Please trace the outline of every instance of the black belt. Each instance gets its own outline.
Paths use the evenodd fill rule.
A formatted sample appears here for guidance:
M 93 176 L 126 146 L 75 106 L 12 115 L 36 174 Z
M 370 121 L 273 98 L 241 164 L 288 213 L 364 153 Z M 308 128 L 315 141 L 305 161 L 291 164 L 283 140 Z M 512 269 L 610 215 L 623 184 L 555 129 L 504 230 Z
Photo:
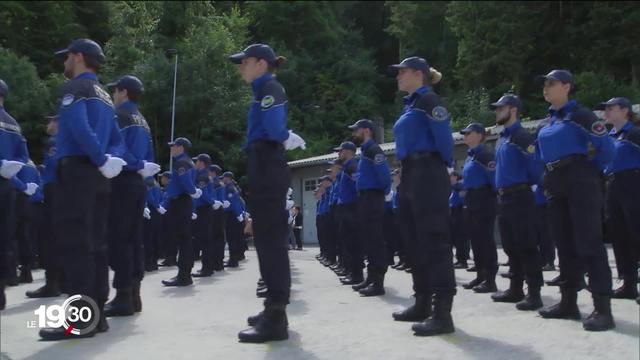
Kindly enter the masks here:
M 577 160 L 579 160 L 586 159 L 586 155 L 580 154 L 573 154 L 575 155 L 570 155 L 556 161 L 548 163 L 545 164 L 545 167 L 548 172 L 551 172 L 558 169 L 563 167 Z
M 68 156 L 61 158 L 59 161 L 60 165 L 79 164 L 93 164 L 88 156 Z
M 364 190 L 359 190 L 358 193 L 360 195 L 367 193 L 380 193 L 384 195 L 384 190 L 382 189 L 362 189 Z
M 440 155 L 436 152 L 429 152 L 425 151 L 423 152 L 417 152 L 407 155 L 407 159 L 415 160 L 429 158 L 434 158 L 440 160 Z
M 484 191 L 488 190 L 492 191 L 492 187 L 490 185 L 486 185 L 481 187 L 476 188 L 472 188 L 466 189 L 467 192 Z
M 503 195 L 527 189 L 531 189 L 529 184 L 518 184 L 509 187 L 501 188 L 498 189 L 498 194 L 502 196 Z
M 177 195 L 170 198 L 170 200 L 175 200 L 185 198 L 190 198 L 192 197 L 188 194 L 179 194 L 181 195 Z
M 268 140 L 257 140 L 248 145 L 248 150 L 252 150 L 253 149 L 258 150 L 265 147 L 284 151 L 284 145 L 281 143 L 276 141 Z
M 621 177 L 634 174 L 639 174 L 640 176 L 640 169 L 627 169 L 629 170 L 625 170 L 613 173 L 606 175 L 607 181 L 611 181 L 615 179 L 617 177 Z

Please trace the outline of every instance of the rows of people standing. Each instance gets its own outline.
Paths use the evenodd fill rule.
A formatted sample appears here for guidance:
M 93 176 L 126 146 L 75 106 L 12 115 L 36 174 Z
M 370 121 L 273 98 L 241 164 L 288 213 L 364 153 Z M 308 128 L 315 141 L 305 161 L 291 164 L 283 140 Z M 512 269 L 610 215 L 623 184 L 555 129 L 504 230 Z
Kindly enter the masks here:
M 190 158 L 191 142 L 182 136 L 169 143 L 173 168 L 159 175 L 160 167 L 155 161 L 151 131 L 137 104 L 144 92 L 143 83 L 136 76 L 126 75 L 103 88 L 95 74 L 105 59 L 101 47 L 89 39 L 78 39 L 56 54 L 64 63 L 64 74 L 70 80 L 63 86 L 58 115 L 46 116 L 49 139 L 45 148 L 43 165 L 36 166 L 30 159 L 26 140 L 17 121 L 4 110 L 4 101 L 9 99 L 9 85 L 0 79 L 0 154 L 2 159 L 0 184 L 2 200 L 1 233 L 0 310 L 7 306 L 3 287 L 33 282 L 32 269 L 39 266 L 45 270 L 45 285 L 25 293 L 28 298 L 56 297 L 64 294 L 87 296 L 96 301 L 100 316 L 96 329 L 78 336 L 87 338 L 108 330 L 107 317 L 132 315 L 143 310 L 140 289 L 145 272 L 154 271 L 160 266 L 178 266 L 177 276 L 161 282 L 166 286 L 187 286 L 193 283 L 192 277 L 206 277 L 227 267 L 238 267 L 247 247 L 246 237 L 251 221 L 234 174 L 212 163 L 210 155 L 204 154 Z M 39 335 L 46 340 L 67 339 L 64 328 L 42 328 Z M 117 292 L 109 303 L 109 267 L 113 270 L 112 285 Z M 195 259 L 202 259 L 202 268 L 192 273 Z M 229 250 L 228 262 L 224 262 L 226 245 Z
M 506 94 L 491 105 L 496 117 L 496 124 L 502 127 L 494 151 L 485 144 L 488 135 L 484 125 L 473 122 L 460 132 L 469 150 L 461 174 L 451 170 L 453 143 L 448 113 L 431 87 L 442 77 L 421 58 L 412 57 L 393 67 L 400 91 L 410 93 L 404 99 L 405 106 L 394 128 L 396 156 L 402 166 L 392 172 L 380 168 L 379 179 L 385 178 L 376 189 L 384 196 L 372 205 L 359 185 L 360 179 L 377 176 L 365 166 L 375 162 L 364 145 L 358 159 L 354 143 L 344 143 L 340 146 L 338 160 L 332 161 L 316 192 L 318 237 L 320 245 L 319 261 L 340 275 L 342 284 L 350 285 L 363 296 L 384 295 L 384 273 L 388 265 L 411 273 L 416 304 L 392 315 L 395 320 L 417 322 L 412 327 L 415 335 L 430 336 L 454 331 L 451 310 L 455 291 L 454 268 L 477 272 L 476 278 L 461 287 L 475 292 L 491 294 L 492 301 L 512 303 L 521 311 L 537 311 L 545 319 L 583 319 L 577 304 L 577 292 L 586 288 L 592 293 L 593 311 L 582 321 L 585 331 L 603 331 L 615 327 L 610 298 L 640 300 L 637 289 L 640 254 L 640 230 L 637 219 L 640 215 L 640 128 L 630 100 L 618 96 L 600 104 L 595 109 L 604 111 L 604 121 L 572 99 L 577 84 L 569 70 L 555 70 L 536 79 L 550 108 L 548 116 L 533 133 L 522 126 L 522 103 L 516 94 Z M 560 303 L 544 307 L 540 293 L 543 282 L 542 270 L 553 270 L 557 247 L 560 275 L 547 284 L 560 287 Z M 502 292 L 497 289 L 498 253 L 494 233 L 496 225 L 508 260 L 510 286 Z M 613 247 L 622 286 L 614 291 L 603 235 L 605 229 Z M 469 250 L 473 253 L 474 267 L 468 270 Z M 368 275 L 363 277 L 364 258 L 368 261 Z M 387 165 L 379 146 L 380 164 Z M 354 130 L 355 142 L 362 140 Z M 399 255 L 399 263 L 395 264 L 394 254 Z M 455 263 L 452 246 L 456 248 Z

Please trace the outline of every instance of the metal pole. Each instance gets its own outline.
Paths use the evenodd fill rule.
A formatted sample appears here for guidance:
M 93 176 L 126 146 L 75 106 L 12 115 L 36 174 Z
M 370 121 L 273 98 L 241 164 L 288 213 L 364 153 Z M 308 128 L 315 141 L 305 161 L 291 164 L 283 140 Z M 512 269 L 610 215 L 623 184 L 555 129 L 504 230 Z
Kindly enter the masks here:
M 172 113 L 171 134 L 171 141 L 174 141 L 175 119 L 175 109 L 176 93 L 177 71 L 178 59 L 178 55 L 176 52 L 175 56 L 174 75 L 173 93 L 172 108 Z M 172 171 L 172 157 L 170 154 L 170 171 Z

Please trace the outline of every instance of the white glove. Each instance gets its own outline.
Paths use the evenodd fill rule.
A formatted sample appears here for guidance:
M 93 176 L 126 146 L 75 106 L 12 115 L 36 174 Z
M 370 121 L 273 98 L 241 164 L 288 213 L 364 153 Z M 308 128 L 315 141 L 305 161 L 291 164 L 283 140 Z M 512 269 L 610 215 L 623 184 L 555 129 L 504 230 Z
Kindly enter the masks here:
M 536 192 L 538 187 L 538 186 L 539 185 L 535 184 L 531 186 L 531 190 L 534 192 Z
M 286 203 L 285 210 L 290 210 L 294 205 L 294 201 L 291 200 L 287 200 Z
M 292 196 L 293 192 L 294 191 L 290 188 L 288 188 L 287 195 L 288 199 L 289 198 Z
M 218 210 L 219 208 L 223 206 L 223 203 L 217 200 L 215 200 L 213 205 L 212 206 L 214 210 Z
M 392 201 L 393 197 L 393 192 L 389 192 L 389 193 L 385 195 L 385 202 L 388 202 Z
M 241 214 L 236 218 L 238 221 L 239 222 L 243 222 L 244 219 L 243 214 Z
M 143 217 L 150 220 L 151 219 L 151 215 L 150 210 L 148 207 L 145 207 L 143 211 Z
M 289 136 L 283 143 L 285 150 L 291 150 L 295 149 L 299 147 L 303 150 L 306 149 L 306 144 L 303 138 L 289 130 Z
M 160 165 L 157 164 L 152 162 L 143 161 L 144 165 L 143 169 L 138 170 L 138 173 L 145 179 L 158 173 L 161 169 Z
M 198 188 L 196 188 L 196 192 L 190 196 L 193 197 L 191 198 L 198 199 L 202 194 L 202 190 Z
M 107 161 L 98 169 L 106 178 L 110 179 L 118 175 L 122 170 L 123 166 L 127 164 L 123 159 L 116 157 L 112 157 L 109 155 L 107 155 Z
M 197 218 L 197 214 L 196 213 L 192 213 L 192 217 L 191 218 L 192 220 L 196 220 Z
M 164 215 L 167 211 L 164 207 L 160 205 L 157 209 L 158 213 L 161 213 L 159 214 Z
M 1 176 L 6 179 L 10 179 L 16 175 L 24 165 L 23 163 L 16 161 L 4 160 L 1 162 L 0 169 L 0 176 Z
M 33 183 L 28 183 L 26 184 L 27 188 L 28 189 L 24 190 L 24 193 L 29 196 L 33 195 L 35 193 L 39 186 L 37 184 Z
M 225 209 L 226 209 L 230 206 L 230 202 L 226 200 L 222 202 L 224 210 Z

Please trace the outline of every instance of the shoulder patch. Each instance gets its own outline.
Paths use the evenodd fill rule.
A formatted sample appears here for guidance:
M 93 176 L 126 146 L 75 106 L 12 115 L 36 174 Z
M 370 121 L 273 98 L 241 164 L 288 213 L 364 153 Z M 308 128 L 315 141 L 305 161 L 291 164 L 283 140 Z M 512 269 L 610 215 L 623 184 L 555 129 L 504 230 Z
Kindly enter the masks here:
M 375 155 L 374 159 L 374 163 L 378 165 L 380 165 L 384 163 L 385 159 L 385 157 L 383 153 L 379 153 Z
M 496 162 L 494 161 L 489 161 L 487 164 L 487 168 L 492 171 L 496 169 Z
M 604 121 L 599 120 L 599 121 L 594 122 L 591 126 L 591 132 L 595 134 L 596 135 L 604 135 L 607 131 Z
M 180 176 L 185 174 L 187 170 L 186 167 L 181 167 L 183 166 L 179 167 L 178 167 L 177 171 Z
M 74 95 L 69 93 L 69 94 L 64 95 L 61 102 L 62 106 L 67 106 L 71 104 L 74 100 L 75 99 Z
M 531 154 L 535 153 L 535 146 L 532 144 L 527 147 L 527 152 Z
M 431 113 L 432 117 L 437 121 L 442 121 L 447 120 L 449 116 L 448 112 L 445 107 L 441 106 L 437 106 L 435 107 L 434 107 Z
M 261 101 L 261 108 L 263 109 L 267 109 L 273 106 L 275 102 L 275 100 L 274 96 L 270 95 L 266 95 Z

